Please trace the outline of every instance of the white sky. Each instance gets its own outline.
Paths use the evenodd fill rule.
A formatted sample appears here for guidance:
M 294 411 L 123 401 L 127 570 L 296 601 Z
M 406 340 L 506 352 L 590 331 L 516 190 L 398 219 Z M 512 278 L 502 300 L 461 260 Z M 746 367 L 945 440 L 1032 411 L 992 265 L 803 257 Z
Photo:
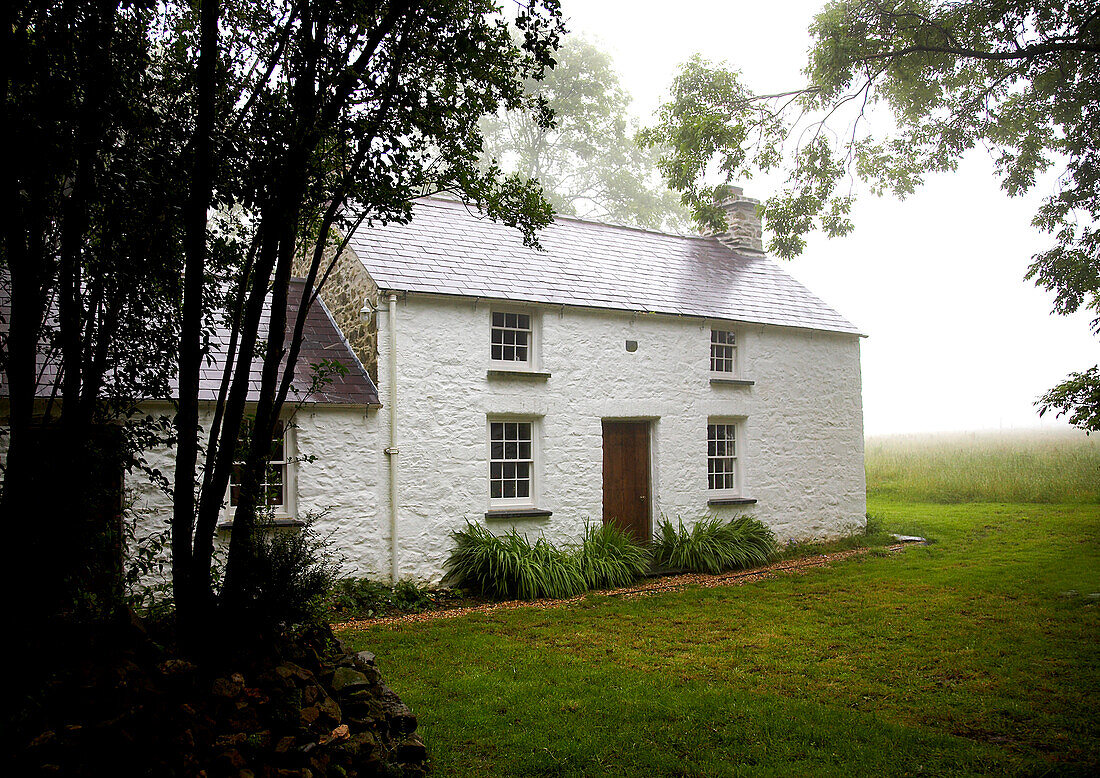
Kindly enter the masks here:
M 865 427 L 867 434 L 1065 426 L 1063 422 L 1038 418 L 1032 403 L 1036 397 L 1071 371 L 1085 369 L 1100 360 L 1100 345 L 1089 333 L 1089 316 L 1060 317 L 1049 314 L 1051 296 L 1022 279 L 1032 255 L 1049 241 L 1029 225 L 1043 192 L 1012 200 L 1003 193 L 985 154 L 972 154 L 955 174 L 931 178 L 916 195 L 903 202 L 862 195 L 853 212 L 856 232 L 840 240 L 812 236 L 803 257 L 785 265 L 786 269 L 870 336 L 862 344 Z M 790 0 L 755 3 L 707 0 L 562 0 L 569 29 L 591 39 L 612 55 L 639 119 L 648 122 L 680 63 L 697 51 L 712 60 L 725 60 L 742 71 L 747 86 L 761 93 L 799 86 L 809 40 L 806 29 L 822 2 Z M 763 199 L 770 194 L 762 180 L 744 182 L 746 195 Z

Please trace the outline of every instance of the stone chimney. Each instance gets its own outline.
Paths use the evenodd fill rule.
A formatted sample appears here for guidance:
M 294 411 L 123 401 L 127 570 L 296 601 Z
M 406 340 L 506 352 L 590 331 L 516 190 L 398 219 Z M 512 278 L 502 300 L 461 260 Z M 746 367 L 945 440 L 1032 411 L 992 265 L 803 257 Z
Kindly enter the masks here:
M 724 211 L 728 224 L 727 230 L 714 236 L 722 243 L 739 254 L 764 256 L 762 236 L 762 222 L 757 210 L 759 203 L 756 199 L 745 197 L 741 187 L 731 186 L 728 190 L 728 196 L 716 204 Z

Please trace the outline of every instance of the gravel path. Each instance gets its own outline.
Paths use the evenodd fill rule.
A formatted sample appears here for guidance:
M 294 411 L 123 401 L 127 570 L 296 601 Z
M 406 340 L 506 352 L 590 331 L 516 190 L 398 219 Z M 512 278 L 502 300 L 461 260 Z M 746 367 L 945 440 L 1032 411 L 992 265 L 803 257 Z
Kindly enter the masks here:
M 635 597 L 681 590 L 689 586 L 713 587 L 743 585 L 779 575 L 799 573 L 870 552 L 869 548 L 854 549 L 782 561 L 752 569 L 714 574 L 682 574 L 655 578 L 629 587 L 591 592 L 565 599 L 542 599 L 531 601 L 517 600 L 386 617 L 350 621 L 332 624 L 335 631 L 379 626 L 395 627 L 402 624 L 465 616 L 471 614 L 523 608 L 547 609 L 575 603 L 590 595 L 618 597 Z M 897 553 L 913 543 L 899 543 L 882 548 L 886 552 Z

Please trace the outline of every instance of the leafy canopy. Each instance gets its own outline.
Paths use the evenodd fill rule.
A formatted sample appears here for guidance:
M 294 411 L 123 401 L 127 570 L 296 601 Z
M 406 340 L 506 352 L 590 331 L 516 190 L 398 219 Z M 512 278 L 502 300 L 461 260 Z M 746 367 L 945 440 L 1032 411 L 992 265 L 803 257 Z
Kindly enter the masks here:
M 852 230 L 849 216 L 856 179 L 875 193 L 912 194 L 929 173 L 955 171 L 964 153 L 979 147 L 992 155 L 1004 191 L 1016 196 L 1034 187 L 1048 170 L 1057 174 L 1054 190 L 1035 216 L 1034 224 L 1052 237 L 1052 247 L 1034 256 L 1026 278 L 1054 294 L 1054 311 L 1065 315 L 1086 307 L 1094 313 L 1093 330 L 1100 334 L 1100 84 L 1100 7 L 1087 0 L 1000 0 L 980 3 L 943 0 L 838 0 L 827 5 L 809 27 L 813 42 L 803 87 L 778 95 L 754 95 L 730 67 L 696 58 L 683 66 L 654 125 L 639 136 L 644 143 L 669 147 L 659 162 L 663 174 L 699 223 L 720 230 L 726 224 L 712 201 L 733 180 L 785 165 L 788 185 L 763 204 L 770 251 L 787 258 L 802 252 L 806 233 L 817 228 L 834 237 Z M 1078 405 L 1097 395 L 1096 388 L 1083 392 L 1097 376 L 1095 369 L 1071 375 L 1070 382 L 1040 399 L 1040 414 L 1052 410 L 1087 429 L 1097 429 L 1098 409 Z
M 566 37 L 555 54 L 556 64 L 542 80 L 528 79 L 525 87 L 533 110 L 501 112 L 483 121 L 486 160 L 497 160 L 524 180 L 537 181 L 557 213 L 652 228 L 679 229 L 688 223 L 687 214 L 678 204 L 677 197 L 662 184 L 656 164 L 656 150 L 642 148 L 633 140 L 638 127 L 628 113 L 631 98 L 621 85 L 610 57 L 596 46 L 580 37 Z

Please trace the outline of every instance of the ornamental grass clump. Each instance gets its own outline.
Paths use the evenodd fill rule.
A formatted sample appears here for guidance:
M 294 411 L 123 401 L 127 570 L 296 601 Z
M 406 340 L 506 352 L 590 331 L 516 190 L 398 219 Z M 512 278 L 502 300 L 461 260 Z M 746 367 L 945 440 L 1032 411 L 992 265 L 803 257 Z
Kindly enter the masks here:
M 589 589 L 600 589 L 627 586 L 645 574 L 650 566 L 648 552 L 627 534 L 613 525 L 586 525 L 584 537 L 576 552 L 581 572 Z
M 542 537 L 532 545 L 525 537 L 514 530 L 505 535 L 496 536 L 486 527 L 468 522 L 464 530 L 452 533 L 455 545 L 446 563 L 448 571 L 446 582 L 473 589 L 485 595 L 499 599 L 535 599 L 540 597 L 565 598 L 582 593 L 587 589 L 576 556 L 555 547 Z
M 709 516 L 696 522 L 690 531 L 686 529 L 682 521 L 678 519 L 676 527 L 666 518 L 659 522 L 652 548 L 654 562 L 661 567 L 707 573 L 714 573 L 766 564 L 777 556 L 778 550 L 774 535 L 766 525 L 751 516 L 739 517 L 727 523 L 716 516 Z

